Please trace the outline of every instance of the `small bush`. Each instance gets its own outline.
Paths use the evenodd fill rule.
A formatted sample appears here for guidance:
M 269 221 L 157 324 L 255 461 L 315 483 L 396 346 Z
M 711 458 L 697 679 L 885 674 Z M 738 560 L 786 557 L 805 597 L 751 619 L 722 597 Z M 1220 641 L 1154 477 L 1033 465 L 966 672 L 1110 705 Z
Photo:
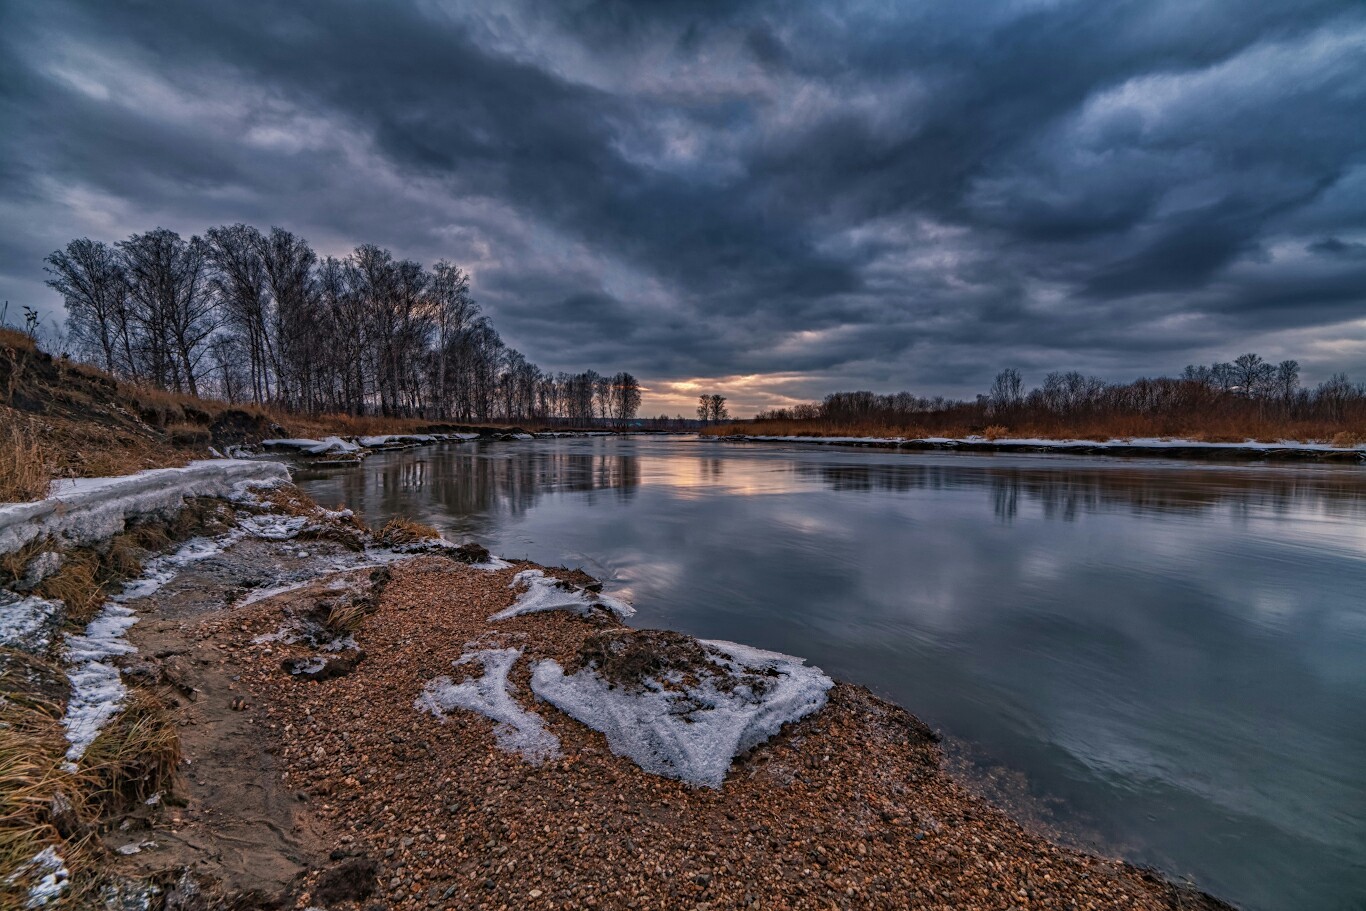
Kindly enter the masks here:
M 1332 446 L 1340 448 L 1351 448 L 1360 445 L 1366 441 L 1366 436 L 1349 431 L 1341 431 L 1334 435 L 1330 442 Z
M 983 430 L 981 435 L 988 441 L 993 441 L 1008 437 L 1011 434 L 1009 428 L 1001 425 L 990 425 Z

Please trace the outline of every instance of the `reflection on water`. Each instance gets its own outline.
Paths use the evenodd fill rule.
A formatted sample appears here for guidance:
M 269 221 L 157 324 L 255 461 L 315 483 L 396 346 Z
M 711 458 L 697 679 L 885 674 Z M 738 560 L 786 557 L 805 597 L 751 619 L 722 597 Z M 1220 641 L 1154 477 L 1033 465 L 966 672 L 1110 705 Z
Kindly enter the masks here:
M 1027 775 L 1040 795 L 1061 800 L 1129 859 L 1158 866 L 1253 909 L 1366 909 L 1366 471 L 1356 468 L 1218 466 L 1060 457 L 923 454 L 636 439 L 452 446 L 379 455 L 361 467 L 299 477 L 303 487 L 325 503 L 345 502 L 373 521 L 408 513 L 511 556 L 582 566 L 637 602 L 637 622 L 802 654 L 832 673 L 867 685 Z

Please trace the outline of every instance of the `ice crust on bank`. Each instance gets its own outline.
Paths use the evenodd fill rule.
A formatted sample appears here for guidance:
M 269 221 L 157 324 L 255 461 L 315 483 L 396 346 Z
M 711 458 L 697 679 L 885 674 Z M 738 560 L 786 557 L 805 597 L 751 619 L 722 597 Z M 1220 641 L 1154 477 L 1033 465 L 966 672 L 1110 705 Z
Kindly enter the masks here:
M 47 498 L 31 503 L 0 504 L 0 554 L 11 552 L 40 537 L 53 536 L 73 545 L 90 545 L 121 532 L 129 519 L 153 515 L 168 516 L 180 509 L 186 497 L 218 497 L 232 499 L 240 497 L 247 486 L 268 486 L 289 481 L 288 468 L 281 462 L 250 460 L 218 459 L 193 462 L 181 468 L 154 469 L 129 476 L 55 481 Z
M 26 902 L 24 907 L 28 909 L 41 908 L 60 896 L 69 886 L 70 875 L 63 859 L 51 845 L 44 848 L 32 858 L 25 862 L 6 878 L 6 883 L 10 885 L 18 885 L 23 881 L 36 880 L 29 886 Z
M 591 614 L 597 607 L 606 608 L 621 617 L 629 616 L 635 613 L 634 608 L 622 600 L 573 588 L 562 587 L 558 580 L 547 576 L 539 569 L 521 571 L 515 575 L 509 588 L 524 589 L 513 605 L 489 617 L 489 621 L 499 621 L 521 615 L 545 611 L 563 610 L 585 616 Z
M 0 646 L 15 648 L 35 654 L 43 653 L 49 645 L 59 619 L 62 605 L 58 602 L 36 597 L 14 596 L 0 589 Z
M 127 693 L 114 659 L 137 651 L 126 639 L 126 633 L 139 619 L 125 603 L 150 596 L 172 579 L 185 565 L 214 555 L 241 537 L 241 531 L 234 531 L 215 539 L 192 539 L 175 552 L 149 560 L 141 576 L 125 585 L 96 615 L 82 633 L 67 637 L 64 654 L 72 691 L 62 720 L 70 746 L 66 755 L 68 762 L 79 760 L 105 725 L 121 708 Z
M 521 648 L 481 649 L 467 653 L 455 662 L 457 666 L 476 663 L 483 664 L 483 676 L 455 683 L 446 675 L 428 681 L 414 706 L 442 718 L 457 709 L 476 712 L 496 722 L 494 733 L 499 747 L 508 752 L 518 752 L 528 761 L 537 764 L 561 755 L 559 740 L 546 729 L 540 716 L 521 707 L 513 697 L 514 686 L 509 679 L 509 672 L 522 653 Z
M 741 681 L 730 687 L 718 686 L 718 676 L 700 672 L 698 682 L 690 685 L 679 679 L 646 679 L 644 689 L 635 691 L 608 683 L 591 666 L 568 676 L 557 662 L 544 659 L 533 666 L 531 685 L 534 694 L 587 726 L 604 734 L 613 752 L 631 759 L 647 772 L 684 781 L 695 786 L 721 788 L 733 758 L 770 738 L 785 725 L 823 708 L 833 681 L 817 668 L 805 666 L 803 659 L 718 640 L 697 640 L 721 669 L 741 679 L 750 673 L 766 683 L 758 691 Z
M 263 440 L 261 446 L 269 448 L 294 449 L 310 455 L 321 455 L 331 453 L 351 453 L 359 451 L 361 446 L 337 436 L 331 436 L 318 440 L 303 438 L 273 439 Z

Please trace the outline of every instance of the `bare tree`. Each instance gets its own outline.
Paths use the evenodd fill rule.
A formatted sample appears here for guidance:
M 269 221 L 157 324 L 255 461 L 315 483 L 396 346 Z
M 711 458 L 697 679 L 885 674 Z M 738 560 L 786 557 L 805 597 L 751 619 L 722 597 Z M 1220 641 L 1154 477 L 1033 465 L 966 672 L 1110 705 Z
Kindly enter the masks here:
M 208 287 L 207 274 L 208 249 L 200 238 L 194 236 L 187 242 L 174 232 L 159 228 L 118 243 L 130 286 L 134 319 L 140 323 L 151 377 L 163 385 L 198 396 L 199 362 L 205 350 L 206 342 L 218 327 L 218 319 Z
M 266 242 L 256 228 L 243 224 L 210 228 L 205 234 L 213 270 L 211 285 L 218 295 L 225 325 L 241 339 L 240 348 L 247 358 L 252 400 L 257 403 L 269 402 L 272 392 L 272 378 L 278 362 L 271 331 L 274 321 L 270 314 L 271 304 L 262 252 Z
M 994 379 L 988 398 L 993 412 L 998 413 L 1014 408 L 1022 402 L 1022 380 L 1018 371 L 1012 368 L 1008 368 L 999 372 Z
M 85 353 L 97 357 L 97 365 L 111 373 L 135 377 L 136 364 L 130 335 L 128 301 L 129 290 L 122 264 L 116 252 L 103 243 L 82 238 L 71 241 L 63 250 L 53 252 L 47 257 L 45 271 L 54 276 L 45 283 L 62 295 L 68 316 L 68 325 L 71 336 Z

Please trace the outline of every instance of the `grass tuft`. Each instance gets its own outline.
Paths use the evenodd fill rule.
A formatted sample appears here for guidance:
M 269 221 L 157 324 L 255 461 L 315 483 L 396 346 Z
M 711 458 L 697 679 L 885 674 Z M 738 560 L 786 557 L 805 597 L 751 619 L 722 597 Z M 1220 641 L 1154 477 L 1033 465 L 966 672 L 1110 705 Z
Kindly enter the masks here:
M 69 622 L 82 625 L 90 621 L 103 603 L 105 598 L 101 557 L 94 551 L 83 547 L 67 551 L 58 571 L 41 582 L 36 589 L 36 593 L 43 598 L 60 601 L 66 606 L 66 616 Z
M 46 496 L 53 472 L 53 460 L 37 434 L 28 426 L 29 422 L 22 419 L 19 413 L 7 408 L 0 408 L 3 427 L 0 431 L 0 502 L 26 502 L 40 499 Z
M 180 743 L 172 713 L 156 694 L 146 689 L 132 689 L 122 712 L 104 728 L 88 748 L 80 763 L 81 772 L 93 780 L 92 797 L 107 813 L 141 803 L 157 793 L 169 790 L 181 757 Z
M 381 528 L 377 535 L 378 541 L 386 546 L 397 547 L 419 543 L 423 541 L 440 538 L 440 532 L 434 527 L 402 517 L 397 517 L 392 519 Z
M 7 698 L 0 700 L 0 907 L 25 907 L 33 877 L 22 872 L 31 859 L 47 846 L 55 847 L 71 871 L 93 862 L 96 853 L 85 794 L 91 781 L 84 775 L 63 769 L 67 744 L 60 721 L 63 708 L 38 692 L 26 692 L 12 699 L 8 683 L 31 676 L 20 662 L 43 664 L 36 659 L 7 651 L 3 655 L 5 671 L 0 680 L 6 684 Z M 47 669 L 38 667 L 30 669 L 43 674 Z

